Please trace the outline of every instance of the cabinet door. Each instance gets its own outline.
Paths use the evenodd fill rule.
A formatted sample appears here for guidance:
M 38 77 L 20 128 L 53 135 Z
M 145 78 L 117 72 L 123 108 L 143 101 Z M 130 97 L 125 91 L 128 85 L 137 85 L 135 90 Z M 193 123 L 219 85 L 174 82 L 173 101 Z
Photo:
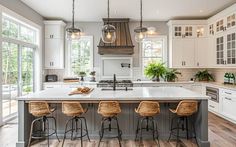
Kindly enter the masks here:
M 173 31 L 172 29 L 173 33 L 172 36 L 173 34 L 173 38 L 182 38 L 182 34 L 183 36 L 182 32 L 183 34 L 182 26 L 178 25 L 174 25 L 176 26 L 173 26 Z
M 45 25 L 45 38 L 49 39 L 49 38 L 53 39 L 51 38 L 58 38 L 56 39 L 60 38 L 63 38 L 64 36 L 64 31 L 62 26 L 60 25 Z
M 215 43 L 216 47 L 216 64 L 219 65 L 224 65 L 225 63 L 224 55 L 225 57 L 224 52 L 224 36 L 220 36 L 216 37 L 216 45 Z
M 206 67 L 208 66 L 207 59 L 208 50 L 209 49 L 208 47 L 209 39 L 207 38 L 197 38 L 195 41 L 195 66 L 198 67 Z
M 224 31 L 225 29 L 225 20 L 223 18 L 216 21 L 216 33 L 219 33 Z
M 45 39 L 45 68 L 50 69 L 63 69 L 64 67 L 64 52 L 63 41 L 65 40 L 61 39 Z
M 236 52 L 235 54 L 236 50 L 236 31 L 234 28 L 234 30 L 227 33 L 226 36 L 225 40 L 226 42 L 226 57 L 227 59 L 226 58 L 227 65 L 235 65 L 236 63 Z
M 172 46 L 172 67 L 182 67 L 183 65 L 183 57 L 182 59 L 183 51 L 183 39 L 173 39 Z
M 209 26 L 208 24 L 208 34 L 209 36 L 213 36 L 215 33 L 215 25 L 214 24 L 210 24 Z
M 195 30 L 196 37 L 200 38 L 203 37 L 207 37 L 207 26 L 205 25 L 198 25 L 194 27 L 197 27 L 193 30 Z
M 226 17 L 227 30 L 228 29 L 230 29 L 235 27 L 236 25 L 236 12 L 235 12 L 231 14 Z
M 223 107 L 222 105 L 223 115 L 224 115 L 229 118 L 232 119 L 236 120 L 236 113 L 235 109 L 236 105 L 236 98 L 234 97 L 230 97 L 224 96 L 223 99 Z
M 183 37 L 186 38 L 190 38 L 194 37 L 194 27 L 190 25 L 184 25 L 183 28 Z
M 195 61 L 194 59 L 195 43 L 194 39 L 182 39 L 182 46 L 183 44 L 182 51 L 179 53 L 182 54 L 183 64 L 184 67 L 194 67 Z

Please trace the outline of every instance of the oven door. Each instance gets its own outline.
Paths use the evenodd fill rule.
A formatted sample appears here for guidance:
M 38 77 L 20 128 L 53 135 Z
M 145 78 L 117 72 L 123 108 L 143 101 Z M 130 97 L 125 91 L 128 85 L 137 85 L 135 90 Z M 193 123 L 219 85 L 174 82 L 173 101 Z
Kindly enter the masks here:
M 210 97 L 210 100 L 214 101 L 218 103 L 219 103 L 218 93 L 217 95 L 217 93 L 213 93 L 208 91 L 207 90 L 206 95 Z

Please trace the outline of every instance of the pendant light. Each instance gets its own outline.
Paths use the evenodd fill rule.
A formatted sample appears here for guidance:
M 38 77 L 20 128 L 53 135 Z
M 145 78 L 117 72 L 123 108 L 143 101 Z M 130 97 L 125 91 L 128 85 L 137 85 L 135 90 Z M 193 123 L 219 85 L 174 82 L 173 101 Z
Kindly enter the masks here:
M 142 22 L 143 24 L 142 16 L 143 18 L 142 13 L 142 0 L 140 0 L 140 26 L 138 27 L 134 30 L 135 34 L 135 41 L 138 42 L 142 42 L 142 41 L 146 36 L 146 34 L 148 30 L 145 26 L 144 28 Z
M 107 8 L 108 16 L 106 26 L 105 24 L 102 28 L 102 41 L 105 43 L 113 43 L 116 39 L 116 30 L 115 26 L 111 25 L 109 21 L 110 17 L 110 4 L 109 0 L 107 0 L 107 2 L 108 10 Z
M 75 0 L 73 0 L 73 4 L 72 8 L 73 6 L 72 11 L 72 27 L 66 29 L 66 33 L 67 39 L 71 40 L 75 40 L 78 39 L 76 40 L 80 39 L 81 34 L 81 30 L 80 29 L 75 27 L 74 16 L 74 12 L 75 14 L 74 10 Z

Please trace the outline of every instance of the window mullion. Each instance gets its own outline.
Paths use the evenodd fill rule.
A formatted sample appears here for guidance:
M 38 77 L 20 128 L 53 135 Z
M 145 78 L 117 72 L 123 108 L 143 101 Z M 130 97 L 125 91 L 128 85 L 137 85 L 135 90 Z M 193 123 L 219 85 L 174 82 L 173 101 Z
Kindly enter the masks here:
M 21 59 L 22 55 L 22 45 L 19 45 L 18 43 L 18 96 L 21 96 L 22 94 L 22 57 Z

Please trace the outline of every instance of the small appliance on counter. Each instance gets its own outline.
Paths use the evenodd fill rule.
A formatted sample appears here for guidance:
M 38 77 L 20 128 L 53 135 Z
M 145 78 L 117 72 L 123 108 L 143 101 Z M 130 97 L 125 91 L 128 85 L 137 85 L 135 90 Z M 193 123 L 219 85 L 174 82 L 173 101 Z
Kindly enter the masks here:
M 57 82 L 58 80 L 58 76 L 56 75 L 46 75 L 45 80 L 47 82 Z
M 63 81 L 63 82 L 67 83 L 74 82 L 80 82 L 80 79 L 75 77 L 66 77 L 68 78 L 64 78 Z
M 224 78 L 224 84 L 235 84 L 235 75 L 232 73 L 225 73 Z

